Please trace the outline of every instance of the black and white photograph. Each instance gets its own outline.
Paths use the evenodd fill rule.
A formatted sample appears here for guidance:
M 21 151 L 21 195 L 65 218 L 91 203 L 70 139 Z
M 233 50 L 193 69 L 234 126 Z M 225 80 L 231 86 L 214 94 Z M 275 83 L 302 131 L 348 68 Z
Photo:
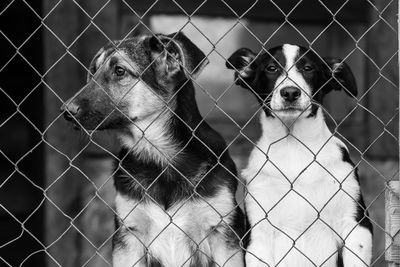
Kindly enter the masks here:
M 399 0 L 31 0 L 0 0 L 0 188 L 0 267 L 49 267 L 400 267 L 399 81 Z

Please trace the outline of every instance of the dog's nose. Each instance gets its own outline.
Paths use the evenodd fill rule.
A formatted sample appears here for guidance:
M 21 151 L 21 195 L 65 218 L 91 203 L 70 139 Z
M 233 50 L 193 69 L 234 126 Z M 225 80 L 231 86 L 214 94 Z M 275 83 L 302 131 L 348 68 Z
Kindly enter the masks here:
M 61 108 L 60 107 L 60 112 L 63 113 L 64 118 L 69 121 L 72 121 L 74 116 L 75 117 L 78 114 L 79 110 L 80 109 L 78 105 L 72 102 L 68 102 L 70 103 L 63 104 Z
M 284 100 L 288 102 L 293 102 L 299 98 L 301 94 L 301 90 L 299 88 L 293 87 L 286 87 L 281 90 L 280 93 Z

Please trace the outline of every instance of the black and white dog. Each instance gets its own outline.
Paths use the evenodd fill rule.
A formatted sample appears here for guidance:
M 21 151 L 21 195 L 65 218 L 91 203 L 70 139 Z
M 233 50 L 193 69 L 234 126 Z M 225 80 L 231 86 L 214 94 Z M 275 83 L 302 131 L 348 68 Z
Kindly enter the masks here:
M 262 106 L 261 119 L 262 134 L 251 154 L 247 166 L 242 173 L 247 185 L 248 194 L 245 199 L 245 205 L 251 228 L 250 242 L 246 254 L 246 263 L 248 267 L 261 266 L 351 266 L 370 266 L 372 250 L 372 225 L 369 219 L 361 193 L 357 173 L 344 143 L 332 135 L 324 120 L 322 104 L 323 97 L 331 91 L 344 89 L 350 96 L 356 96 L 357 92 L 355 79 L 349 67 L 339 59 L 322 59 L 312 51 L 295 45 L 284 44 L 258 56 L 248 49 L 240 49 L 233 53 L 226 63 L 227 67 L 235 70 L 235 80 L 237 84 L 252 91 Z
M 87 85 L 64 105 L 63 110 L 67 119 L 88 130 L 114 129 L 118 132 L 122 145 L 114 177 L 116 192 L 116 218 L 117 230 L 113 242 L 113 267 L 141 266 L 166 267 L 189 266 L 244 266 L 244 255 L 240 242 L 244 229 L 244 216 L 234 199 L 237 185 L 235 164 L 229 156 L 224 139 L 203 120 L 196 103 L 194 87 L 190 77 L 197 77 L 209 60 L 182 32 L 169 35 L 141 36 L 132 38 L 103 47 L 92 60 Z

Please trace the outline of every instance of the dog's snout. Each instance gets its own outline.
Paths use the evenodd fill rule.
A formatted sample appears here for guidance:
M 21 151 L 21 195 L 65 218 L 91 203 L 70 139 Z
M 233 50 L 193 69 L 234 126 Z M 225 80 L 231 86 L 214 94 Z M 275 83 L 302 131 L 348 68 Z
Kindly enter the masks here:
M 79 110 L 80 109 L 78 105 L 72 102 L 70 102 L 63 105 L 62 106 L 60 110 L 61 113 L 63 113 L 65 119 L 69 121 L 73 120 L 73 116 L 74 117 L 78 114 Z
M 299 88 L 293 87 L 286 87 L 281 90 L 280 93 L 283 99 L 288 102 L 293 102 L 299 98 L 301 94 L 301 90 Z

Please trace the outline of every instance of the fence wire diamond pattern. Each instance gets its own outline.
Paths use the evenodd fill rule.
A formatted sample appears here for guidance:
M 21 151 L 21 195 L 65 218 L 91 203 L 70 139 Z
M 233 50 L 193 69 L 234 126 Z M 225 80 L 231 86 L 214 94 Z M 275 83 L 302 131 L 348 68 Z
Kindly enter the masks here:
M 366 183 L 374 189 L 369 189 L 366 204 L 375 233 L 372 266 L 382 266 L 385 253 L 394 247 L 396 233 L 389 232 L 382 222 L 383 210 L 376 214 L 388 189 L 389 181 L 398 179 L 398 101 L 377 107 L 376 102 L 398 97 L 398 49 L 392 51 L 388 48 L 382 58 L 373 50 L 386 48 L 367 45 L 379 31 L 388 40 L 397 40 L 398 32 L 393 16 L 397 16 L 397 1 L 376 2 L 367 0 L 363 1 L 369 17 L 368 22 L 358 26 L 358 31 L 341 17 L 351 3 L 345 0 L 333 10 L 326 1 L 315 1 L 325 14 L 324 22 L 311 35 L 304 32 L 305 26 L 296 22 L 297 12 L 308 4 L 301 0 L 289 6 L 273 0 L 255 1 L 243 6 L 239 13 L 236 1 L 201 1 L 188 7 L 181 1 L 157 1 L 141 4 L 129 1 L 100 1 L 94 4 L 75 0 L 43 1 L 42 7 L 29 1 L 13 0 L 1 4 L 0 17 L 4 21 L 23 8 L 34 22 L 20 34 L 2 26 L 0 32 L 6 52 L 0 62 L 1 83 L 0 90 L 3 114 L 0 118 L 0 133 L 5 141 L 0 142 L 1 173 L 0 188 L 0 218 L 17 227 L 17 231 L 4 235 L 5 239 L 0 241 L 0 261 L 2 266 L 31 266 L 38 256 L 43 258 L 47 266 L 112 266 L 110 257 L 111 239 L 124 227 L 132 236 L 137 234 L 124 225 L 125 218 L 118 217 L 122 224 L 114 230 L 112 216 L 117 213 L 113 203 L 112 177 L 120 170 L 129 173 L 122 164 L 128 153 L 122 158 L 116 155 L 115 146 L 108 141 L 114 136 L 97 137 L 98 127 L 116 111 L 132 119 L 119 108 L 111 112 L 91 131 L 83 129 L 81 133 L 65 130 L 66 124 L 57 108 L 77 91 L 89 71 L 87 62 L 100 46 L 93 47 L 87 40 L 97 39 L 96 43 L 112 43 L 118 55 L 121 43 L 139 32 L 157 36 L 153 28 L 161 27 L 148 22 L 164 8 L 172 17 L 179 15 L 184 22 L 175 32 L 187 32 L 189 28 L 211 48 L 205 53 L 207 58 L 216 58 L 226 62 L 229 55 L 223 48 L 225 39 L 231 40 L 238 28 L 253 41 L 253 45 L 261 48 L 257 56 L 266 53 L 281 33 L 290 29 L 308 49 L 321 57 L 318 43 L 335 29 L 352 42 L 352 47 L 343 58 L 343 62 L 352 61 L 354 57 L 360 58 L 365 69 L 362 93 L 353 99 L 342 117 L 329 113 L 332 101 L 324 112 L 333 134 L 345 142 L 356 159 L 353 171 L 358 167 L 361 174 L 361 184 Z M 316 159 L 325 145 L 316 153 L 291 133 L 270 145 L 268 150 L 258 146 L 253 134 L 248 132 L 264 107 L 251 108 L 245 121 L 237 118 L 221 104 L 235 88 L 233 79 L 222 87 L 218 96 L 203 80 L 191 78 L 198 92 L 212 107 L 204 112 L 202 121 L 195 127 L 187 124 L 171 107 L 171 103 L 160 97 L 165 104 L 165 108 L 195 133 L 202 122 L 210 120 L 213 127 L 222 129 L 215 120 L 217 111 L 233 133 L 223 133 L 228 147 L 219 155 L 209 148 L 218 162 L 204 173 L 197 184 L 216 168 L 221 167 L 237 178 L 239 189 L 237 206 L 243 207 L 245 195 L 258 203 L 257 198 L 247 191 L 245 182 L 221 163 L 221 155 L 230 150 L 239 170 L 246 163 L 239 151 L 243 148 L 240 144 L 246 143 L 245 149 L 258 149 L 266 158 L 259 171 L 268 163 L 279 169 L 278 165 L 268 159 L 268 152 L 272 146 L 289 136 L 298 140 L 315 158 L 305 169 L 316 163 L 340 184 L 340 189 L 330 197 L 321 210 L 293 187 L 300 174 L 292 181 L 282 173 L 292 188 L 269 210 L 264 210 L 266 216 L 290 194 L 295 194 L 309 204 L 318 216 L 305 232 L 318 220 L 340 236 L 320 215 L 325 207 L 339 193 L 349 194 L 341 188 L 347 177 L 341 181 Z M 129 177 L 142 189 L 149 200 L 163 209 L 147 191 L 166 171 L 172 169 L 188 182 L 192 183 L 174 164 L 174 157 L 184 150 L 185 145 L 174 155 L 166 155 L 147 135 L 154 122 L 161 118 L 162 112 L 145 128 L 137 127 L 142 136 L 130 148 L 135 151 L 143 142 L 150 144 L 151 148 L 167 158 L 169 162 L 148 187 L 142 185 L 133 175 Z M 264 2 L 274 9 L 274 13 L 281 18 L 265 38 L 256 33 L 251 22 L 253 14 Z M 212 35 L 212 20 L 207 31 L 198 24 L 198 17 L 210 12 L 211 16 L 216 16 L 208 6 L 212 2 L 224 10 L 228 26 L 218 38 Z M 199 247 L 209 235 L 197 242 L 174 221 L 174 214 L 166 214 L 171 221 L 147 244 L 136 238 L 146 247 L 152 246 L 168 227 L 174 226 Z M 5 76 L 21 67 L 29 76 L 30 86 L 18 92 L 19 81 L 7 82 Z M 369 135 L 356 145 L 351 130 L 344 129 L 353 122 L 363 124 Z M 199 198 L 219 215 L 222 223 L 229 226 L 211 201 L 194 190 L 192 195 Z M 25 50 L 43 37 L 43 52 L 35 55 Z M 381 145 L 394 147 L 392 158 L 382 156 L 376 148 Z M 32 199 L 27 195 L 17 195 L 15 188 L 27 188 L 36 198 Z M 26 135 L 10 132 L 19 123 L 24 124 Z M 125 29 L 119 31 L 109 25 L 122 25 L 122 17 L 130 22 Z M 294 237 L 275 226 L 276 230 L 289 238 L 295 244 L 302 236 Z M 56 17 L 65 12 L 70 13 L 70 20 L 60 23 Z M 17 261 L 10 252 L 16 248 L 25 249 Z M 379 86 L 384 86 L 386 94 L 374 99 Z M 66 78 L 59 80 L 60 68 L 70 72 Z M 137 83 L 144 82 L 142 76 L 156 59 L 139 74 Z M 44 171 L 32 171 L 30 164 L 39 164 Z M 297 251 L 312 262 L 306 253 L 294 245 L 292 249 Z M 27 212 L 18 203 L 32 202 Z M 175 214 L 185 208 L 188 198 L 175 210 Z M 37 108 L 43 112 L 32 111 L 38 98 L 42 106 Z M 201 138 L 193 133 L 193 138 L 207 147 Z M 113 172 L 110 161 L 116 161 L 117 168 Z M 363 181 L 363 174 L 374 181 Z M 188 258 L 182 266 L 186 266 L 192 258 Z M 88 79 L 96 82 L 92 74 Z M 141 202 L 132 207 L 133 212 Z M 8 139 L 18 141 L 14 145 Z M 241 249 L 247 249 L 241 241 Z M 75 84 L 77 88 L 66 88 Z M 114 22 L 106 23 L 111 17 Z M 129 90 L 121 99 L 129 95 Z M 321 266 L 311 262 L 311 266 Z

